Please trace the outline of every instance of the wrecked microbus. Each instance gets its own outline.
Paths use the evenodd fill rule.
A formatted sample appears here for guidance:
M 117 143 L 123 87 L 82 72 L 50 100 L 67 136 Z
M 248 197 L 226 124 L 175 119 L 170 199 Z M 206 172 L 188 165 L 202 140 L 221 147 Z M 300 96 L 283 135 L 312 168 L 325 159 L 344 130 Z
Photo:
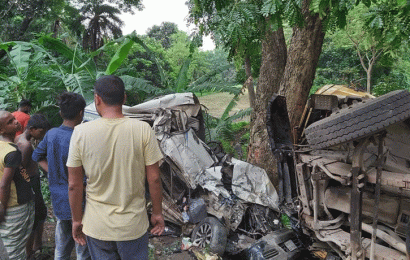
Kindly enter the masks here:
M 199 247 L 208 247 L 211 251 L 220 255 L 226 253 L 237 256 L 241 259 L 297 259 L 304 247 L 295 232 L 291 229 L 283 226 L 278 205 L 279 198 L 275 188 L 270 181 L 266 173 L 263 169 L 221 153 L 221 149 L 212 148 L 205 143 L 205 131 L 201 105 L 193 93 L 176 93 L 157 98 L 132 107 L 123 106 L 123 112 L 125 116 L 148 122 L 154 130 L 164 158 L 160 165 L 163 190 L 163 210 L 166 221 L 172 225 L 181 227 L 184 234 L 190 235 L 192 244 Z M 99 117 L 93 104 L 86 106 L 84 120 L 88 121 Z

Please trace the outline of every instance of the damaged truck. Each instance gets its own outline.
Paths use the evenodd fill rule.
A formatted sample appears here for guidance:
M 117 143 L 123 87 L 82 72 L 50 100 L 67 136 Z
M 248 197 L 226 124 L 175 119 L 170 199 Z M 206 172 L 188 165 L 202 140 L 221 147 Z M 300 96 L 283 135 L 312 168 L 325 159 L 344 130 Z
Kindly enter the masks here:
M 229 254 L 239 259 L 299 259 L 305 247 L 297 235 L 292 229 L 285 227 L 281 220 L 282 216 L 279 207 L 279 196 L 264 170 L 248 163 L 232 158 L 224 153 L 218 143 L 206 144 L 205 139 L 204 117 L 201 106 L 197 98 L 191 93 L 176 93 L 157 98 L 132 107 L 123 106 L 123 111 L 125 116 L 138 119 L 149 123 L 154 130 L 161 150 L 164 156 L 160 166 L 163 191 L 163 210 L 165 219 L 169 226 L 180 228 L 183 235 L 189 235 L 193 246 L 208 248 L 213 252 L 220 255 Z M 86 106 L 84 120 L 89 121 L 99 117 L 93 104 Z
M 277 160 L 279 181 L 278 196 L 278 207 L 297 223 L 298 229 L 310 239 L 309 249 L 322 259 L 406 259 L 406 234 L 409 228 L 410 214 L 410 93 L 405 90 L 397 90 L 376 98 L 365 93 L 355 91 L 342 86 L 329 85 L 324 87 L 309 98 L 301 120 L 296 130 L 290 128 L 285 98 L 281 96 L 274 96 L 269 104 L 267 128 L 270 135 L 270 145 Z

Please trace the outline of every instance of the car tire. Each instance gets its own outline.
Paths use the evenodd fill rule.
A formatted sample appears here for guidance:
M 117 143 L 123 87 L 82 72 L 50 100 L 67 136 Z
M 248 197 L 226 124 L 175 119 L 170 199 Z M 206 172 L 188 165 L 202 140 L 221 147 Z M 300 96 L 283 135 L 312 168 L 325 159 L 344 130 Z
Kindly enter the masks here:
M 210 251 L 216 254 L 221 255 L 225 252 L 227 241 L 228 230 L 226 228 L 217 218 L 213 217 L 207 217 L 201 221 L 194 229 L 191 236 L 191 239 L 194 246 L 203 247 L 201 248 L 209 247 Z
M 315 149 L 321 149 L 362 138 L 376 133 L 390 125 L 404 120 L 410 117 L 410 93 L 406 90 L 397 90 L 384 95 L 378 98 L 367 100 L 336 112 L 326 118 L 316 122 L 307 127 L 305 131 L 307 140 L 311 147 Z

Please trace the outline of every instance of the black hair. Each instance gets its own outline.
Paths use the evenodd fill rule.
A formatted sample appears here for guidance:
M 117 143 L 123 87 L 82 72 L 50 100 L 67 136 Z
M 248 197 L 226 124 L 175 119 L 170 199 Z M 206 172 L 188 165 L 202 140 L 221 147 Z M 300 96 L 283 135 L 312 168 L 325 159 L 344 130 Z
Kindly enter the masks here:
M 57 98 L 58 100 L 58 104 L 60 108 L 61 115 L 63 119 L 72 120 L 82 111 L 85 109 L 86 103 L 84 98 L 80 95 L 76 93 L 70 92 L 64 92 Z
M 31 101 L 27 99 L 22 99 L 19 103 L 19 107 L 24 107 L 29 106 L 27 107 L 32 107 Z
M 96 82 L 94 86 L 94 90 L 97 95 L 100 96 L 103 102 L 108 105 L 122 105 L 124 101 L 124 99 L 125 89 L 123 80 L 117 76 L 111 75 L 107 75 L 109 76 L 103 76 L 99 78 Z
M 41 114 L 35 114 L 31 116 L 28 122 L 26 127 L 29 128 L 36 128 L 48 130 L 50 128 L 50 124 L 45 116 Z

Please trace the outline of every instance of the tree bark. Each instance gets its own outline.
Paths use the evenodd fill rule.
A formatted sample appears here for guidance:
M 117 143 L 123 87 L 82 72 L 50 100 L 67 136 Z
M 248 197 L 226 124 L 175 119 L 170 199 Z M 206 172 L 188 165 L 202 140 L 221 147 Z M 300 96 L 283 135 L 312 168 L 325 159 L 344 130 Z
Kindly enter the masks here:
M 251 65 L 251 61 L 249 55 L 246 55 L 245 58 L 244 64 L 246 76 L 247 79 L 245 84 L 248 90 L 250 105 L 251 109 L 255 107 L 255 101 L 256 97 L 255 96 L 255 92 L 253 82 L 252 72 Z
M 294 28 L 291 43 L 288 52 L 286 49 L 286 45 L 282 29 L 275 32 L 268 31 L 262 45 L 262 61 L 258 87 L 256 90 L 255 108 L 251 119 L 251 125 L 250 140 L 248 150 L 248 162 L 259 166 L 266 170 L 271 180 L 276 187 L 278 183 L 276 161 L 271 150 L 266 126 L 267 114 L 267 104 L 273 94 L 278 93 L 285 96 L 287 100 L 287 107 L 292 130 L 299 122 L 310 90 L 312 86 L 315 75 L 316 68 L 320 55 L 325 34 L 323 27 L 322 21 L 318 15 L 312 15 L 309 9 L 310 0 L 303 0 L 302 9 L 305 21 L 303 26 Z
M 285 96 L 287 101 L 287 106 L 291 127 L 291 129 L 298 125 L 306 103 L 310 89 L 311 89 L 315 75 L 316 69 L 321 52 L 325 34 L 322 21 L 318 14 L 312 15 L 309 9 L 311 0 L 304 0 L 302 4 L 302 11 L 304 18 L 304 25 L 301 27 L 294 27 L 291 43 L 289 49 L 285 72 L 281 84 L 279 94 Z
M 366 71 L 367 77 L 367 83 L 366 81 L 367 87 L 367 91 L 370 95 L 371 91 L 371 80 L 372 74 L 373 64 L 369 64 L 368 70 Z
M 282 28 L 274 32 L 268 28 L 265 37 L 262 43 L 262 60 L 258 86 L 256 90 L 256 95 L 255 106 L 252 114 L 251 121 L 250 139 L 248 149 L 248 156 L 247 161 L 260 167 L 266 170 L 269 177 L 276 187 L 278 182 L 276 172 L 276 161 L 271 150 L 269 142 L 269 137 L 266 126 L 267 116 L 267 105 L 273 94 L 278 91 L 285 67 L 287 56 L 286 44 Z

